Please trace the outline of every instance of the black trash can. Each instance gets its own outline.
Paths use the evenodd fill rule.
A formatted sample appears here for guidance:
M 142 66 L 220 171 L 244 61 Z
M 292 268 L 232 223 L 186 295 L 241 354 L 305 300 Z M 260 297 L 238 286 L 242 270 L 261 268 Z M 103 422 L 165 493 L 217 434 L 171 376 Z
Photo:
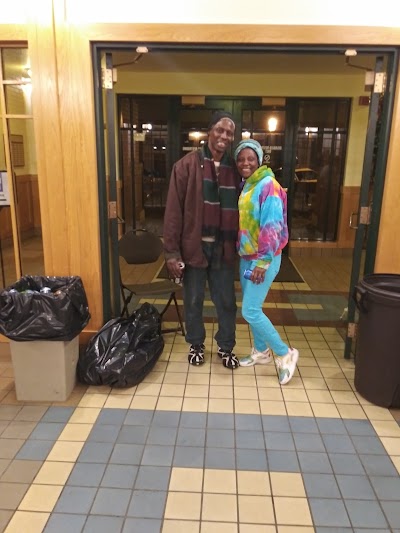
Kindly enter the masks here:
M 81 278 L 77 276 L 61 277 L 25 276 L 7 288 L 0 291 L 0 332 L 10 339 L 10 348 L 15 380 L 16 396 L 19 401 L 39 401 L 50 402 L 67 400 L 75 385 L 76 379 L 76 368 L 79 355 L 79 334 L 87 324 L 90 318 L 86 294 Z
M 34 276 L 26 275 L 10 286 L 0 291 L 0 333 L 14 341 L 32 341 L 36 340 L 57 341 L 70 341 L 80 333 L 89 322 L 90 316 L 86 294 L 80 276 L 58 277 Z
M 372 274 L 364 277 L 355 288 L 353 296 L 359 311 L 359 318 L 355 364 L 355 389 L 368 401 L 382 407 L 400 407 L 400 275 L 394 274 Z

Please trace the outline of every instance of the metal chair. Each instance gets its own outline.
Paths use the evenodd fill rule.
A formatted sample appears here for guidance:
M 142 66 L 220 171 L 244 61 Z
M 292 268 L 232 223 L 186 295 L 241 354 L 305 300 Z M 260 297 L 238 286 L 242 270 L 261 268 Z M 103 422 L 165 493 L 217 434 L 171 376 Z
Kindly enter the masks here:
M 123 303 L 123 308 L 121 312 L 121 316 L 125 315 L 129 316 L 128 306 L 131 301 L 133 296 L 144 299 L 148 298 L 167 297 L 168 301 L 163 309 L 160 313 L 162 318 L 172 302 L 174 302 L 178 318 L 179 326 L 175 328 L 162 329 L 162 333 L 179 332 L 184 336 L 185 332 L 180 311 L 176 297 L 176 293 L 178 286 L 170 280 L 165 280 L 156 282 L 129 284 L 123 282 L 120 268 L 119 270 L 120 285 Z M 163 248 L 161 239 L 153 233 L 143 229 L 138 229 L 129 231 L 121 237 L 118 243 L 119 256 L 123 258 L 128 264 L 133 265 L 152 263 L 158 260 Z

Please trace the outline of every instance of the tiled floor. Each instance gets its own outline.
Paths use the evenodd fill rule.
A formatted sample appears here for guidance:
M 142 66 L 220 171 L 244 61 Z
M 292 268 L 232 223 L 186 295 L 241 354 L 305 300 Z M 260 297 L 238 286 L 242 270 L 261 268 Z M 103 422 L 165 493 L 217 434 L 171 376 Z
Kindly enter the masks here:
M 398 412 L 374 406 L 358 395 L 353 386 L 354 363 L 343 359 L 342 338 L 335 328 L 290 326 L 279 328 L 284 338 L 301 350 L 297 374 L 288 385 L 280 388 L 273 364 L 229 371 L 220 364 L 213 341 L 213 323 L 207 325 L 207 363 L 199 368 L 187 365 L 186 344 L 180 335 L 166 334 L 164 352 L 152 372 L 136 387 L 121 390 L 77 385 L 70 399 L 63 404 L 24 404 L 16 401 L 11 363 L 7 354 L 0 357 L 0 530 L 9 533 L 69 532 L 124 533 L 237 533 L 380 532 L 400 531 L 400 432 Z M 248 326 L 238 323 L 236 354 L 245 356 L 251 347 Z
M 345 304 L 351 263 L 348 258 L 295 257 L 294 262 L 306 280 L 301 284 L 274 284 L 264 308 L 283 336 L 301 351 L 298 370 L 291 383 L 280 388 L 273 365 L 241 368 L 233 372 L 222 367 L 213 343 L 214 309 L 207 304 L 207 364 L 198 368 L 187 365 L 186 344 L 180 335 L 165 335 L 165 350 L 152 372 L 136 387 L 121 390 L 77 385 L 66 403 L 23 403 L 16 401 L 12 365 L 5 345 L 0 344 L 0 533 L 76 533 L 80 532 L 113 533 L 266 533 L 400 532 L 400 411 L 372 406 L 353 389 L 354 363 L 343 359 L 343 324 L 340 318 Z M 236 354 L 247 355 L 252 345 L 248 328 L 238 317 Z M 162 263 L 150 269 L 145 265 L 126 272 L 130 282 L 152 281 Z

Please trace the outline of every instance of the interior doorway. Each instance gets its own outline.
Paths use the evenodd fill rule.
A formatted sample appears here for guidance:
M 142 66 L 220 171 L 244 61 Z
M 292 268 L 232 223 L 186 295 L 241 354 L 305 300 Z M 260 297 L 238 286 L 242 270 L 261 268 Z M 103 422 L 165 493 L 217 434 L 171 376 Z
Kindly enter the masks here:
M 281 99 L 274 112 L 283 112 L 285 127 L 276 133 L 274 142 L 265 138 L 265 155 L 274 166 L 279 164 L 275 170 L 283 184 L 287 186 L 291 208 L 291 231 L 299 233 L 290 248 L 290 255 L 294 263 L 298 262 L 307 278 L 304 287 L 282 285 L 276 288 L 274 307 L 286 323 L 302 323 L 311 326 L 328 324 L 347 325 L 341 318 L 351 293 L 349 286 L 353 254 L 364 254 L 371 269 L 376 247 L 354 249 L 354 235 L 349 227 L 347 212 L 353 212 L 353 205 L 357 207 L 364 161 L 363 155 L 368 131 L 369 99 L 358 97 L 371 94 L 371 89 L 365 87 L 365 71 L 373 71 L 378 50 L 363 50 L 358 59 L 363 66 L 350 71 L 343 57 L 343 50 L 284 50 L 244 50 L 234 46 L 216 49 L 201 47 L 193 51 L 178 45 L 166 49 L 161 46 L 148 47 L 154 54 L 138 54 L 124 44 L 109 48 L 118 71 L 118 81 L 109 90 L 114 96 L 114 115 L 131 145 L 135 139 L 142 144 L 147 135 L 153 142 L 152 149 L 166 155 L 154 160 L 154 170 L 141 165 L 139 179 L 126 197 L 131 204 L 131 227 L 138 222 L 138 197 L 162 209 L 164 192 L 160 192 L 160 178 L 164 191 L 168 181 L 168 170 L 186 149 L 193 149 L 202 139 L 200 114 L 204 112 L 206 101 L 231 100 L 233 113 L 240 124 L 237 141 L 251 130 L 250 135 L 268 135 L 266 131 L 257 132 L 258 114 L 268 110 L 268 99 Z M 129 116 L 128 122 L 117 104 L 117 93 L 120 99 L 167 97 L 168 103 L 163 123 L 149 129 L 149 119 Z M 183 128 L 184 100 L 195 100 L 187 110 L 187 116 L 198 114 L 194 128 Z M 393 85 L 387 85 L 383 96 L 389 103 L 383 120 L 386 124 L 390 120 Z M 330 273 L 335 277 L 335 288 L 326 285 Z M 388 141 L 377 138 L 384 155 Z M 117 185 L 122 190 L 121 167 L 117 171 Z M 257 99 L 262 104 L 247 106 L 242 102 Z M 384 49 L 386 65 L 388 57 L 395 52 Z M 374 180 L 383 183 L 384 171 Z M 94 54 L 101 54 L 102 48 L 94 46 Z M 302 227 L 296 217 L 308 220 Z M 281 162 L 272 162 L 272 156 L 279 156 Z M 231 90 L 230 97 L 225 97 L 227 85 Z M 134 151 L 127 160 L 132 166 Z M 393 68 L 386 73 L 392 79 Z M 314 116 L 306 120 L 311 109 Z M 141 129 L 133 132 L 133 124 Z M 170 149 L 166 145 L 171 135 Z M 121 165 L 121 149 L 118 157 Z M 164 175 L 160 176 L 160 164 Z M 323 265 L 318 269 L 319 259 Z

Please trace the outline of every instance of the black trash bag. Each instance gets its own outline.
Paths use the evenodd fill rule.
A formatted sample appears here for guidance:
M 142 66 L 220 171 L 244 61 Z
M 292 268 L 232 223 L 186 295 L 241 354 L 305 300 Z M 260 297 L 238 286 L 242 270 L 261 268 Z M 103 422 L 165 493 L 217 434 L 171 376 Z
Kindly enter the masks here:
M 15 341 L 47 340 L 62 341 L 70 341 L 84 329 L 90 318 L 87 299 L 81 278 L 77 276 L 63 277 L 25 276 L 13 284 L 0 292 L 0 332 L 8 338 Z
M 141 382 L 154 366 L 162 352 L 164 347 L 164 342 L 161 332 L 161 316 L 155 307 L 148 303 L 145 303 L 128 318 L 116 318 L 109 321 L 90 339 L 85 352 L 80 355 L 77 367 L 77 377 L 80 382 L 92 385 L 106 385 L 118 388 L 131 387 Z

